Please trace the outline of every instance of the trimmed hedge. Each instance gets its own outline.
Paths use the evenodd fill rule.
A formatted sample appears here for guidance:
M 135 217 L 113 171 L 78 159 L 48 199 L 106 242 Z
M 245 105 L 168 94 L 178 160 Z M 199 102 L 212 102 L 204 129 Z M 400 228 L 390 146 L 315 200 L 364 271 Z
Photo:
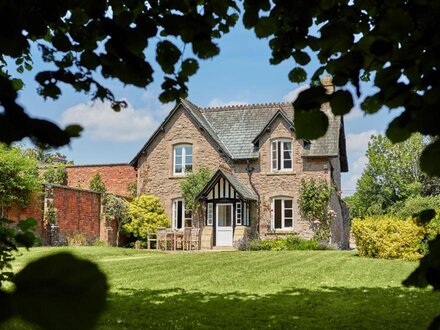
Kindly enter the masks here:
M 286 238 L 280 238 L 264 240 L 256 239 L 246 239 L 240 240 L 238 245 L 238 249 L 242 251 L 277 251 L 300 250 L 325 250 L 329 249 L 326 246 L 319 243 L 315 239 L 307 240 L 293 235 Z
M 359 255 L 370 257 L 392 259 L 418 260 L 426 251 L 427 242 L 434 237 L 439 232 L 438 217 L 425 226 L 419 226 L 413 219 L 401 220 L 393 216 L 387 215 L 382 216 L 374 216 L 363 219 L 354 219 L 352 222 L 352 229 L 355 239 Z

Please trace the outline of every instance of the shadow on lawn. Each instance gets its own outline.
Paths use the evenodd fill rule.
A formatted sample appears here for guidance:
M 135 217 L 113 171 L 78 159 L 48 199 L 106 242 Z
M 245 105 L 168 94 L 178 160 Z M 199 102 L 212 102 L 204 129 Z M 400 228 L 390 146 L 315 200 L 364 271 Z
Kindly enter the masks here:
M 110 295 L 110 307 L 100 320 L 98 328 L 120 329 L 118 328 L 137 329 L 153 328 L 158 329 L 172 329 L 211 328 L 226 329 L 269 328 L 284 329 L 288 328 L 311 329 L 426 329 L 432 319 L 440 310 L 440 296 L 430 291 L 412 290 L 397 288 L 360 288 L 352 289 L 327 287 L 316 291 L 304 289 L 294 289 L 268 295 L 254 295 L 242 293 L 233 293 L 219 294 L 195 292 L 188 292 L 181 289 L 167 290 L 151 290 L 135 291 L 127 290 L 123 293 Z

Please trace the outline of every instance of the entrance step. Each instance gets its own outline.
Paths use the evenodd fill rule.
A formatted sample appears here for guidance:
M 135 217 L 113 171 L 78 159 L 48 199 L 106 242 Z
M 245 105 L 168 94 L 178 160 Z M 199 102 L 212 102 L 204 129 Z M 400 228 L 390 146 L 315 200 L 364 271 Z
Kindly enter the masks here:
M 219 251 L 238 251 L 238 249 L 232 246 L 214 246 L 213 245 L 212 250 Z

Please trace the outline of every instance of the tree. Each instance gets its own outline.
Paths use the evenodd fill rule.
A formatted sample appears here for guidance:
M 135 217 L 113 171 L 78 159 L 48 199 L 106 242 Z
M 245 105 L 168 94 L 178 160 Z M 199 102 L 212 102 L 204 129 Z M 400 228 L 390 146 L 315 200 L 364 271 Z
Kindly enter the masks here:
M 99 173 L 100 172 L 96 172 L 94 176 L 92 178 L 89 184 L 89 189 L 93 191 L 101 193 L 105 193 L 106 192 L 106 188 L 103 182 Z
M 180 185 L 185 202 L 185 207 L 187 211 L 192 210 L 193 213 L 196 213 L 200 211 L 200 203 L 197 197 L 207 183 L 212 177 L 212 172 L 208 167 L 202 166 L 196 171 L 188 174 L 185 179 L 180 182 Z M 199 213 L 199 219 L 201 216 Z
M 7 214 L 7 210 L 14 206 L 21 208 L 25 208 L 35 194 L 41 191 L 41 182 L 38 173 L 36 160 L 25 156 L 20 148 L 14 147 L 8 147 L 3 144 L 0 144 L 0 218 L 4 218 Z
M 368 161 L 362 174 L 357 183 L 357 189 L 350 202 L 350 209 L 353 216 L 358 216 L 363 217 L 369 215 L 375 215 L 384 214 L 390 211 L 392 207 L 404 201 L 412 196 L 417 196 L 421 194 L 424 176 L 422 174 L 419 164 L 419 159 L 425 144 L 423 137 L 419 134 L 414 134 L 407 140 L 400 143 L 394 144 L 387 138 L 381 135 L 375 136 L 371 136 L 366 153 Z
M 112 194 L 106 194 L 104 204 L 104 211 L 106 216 L 111 218 L 115 220 L 117 224 L 116 241 L 116 246 L 119 246 L 119 242 L 120 232 L 123 226 L 128 220 L 128 211 L 129 203 L 121 197 L 116 196 Z
M 150 195 L 142 195 L 135 198 L 130 203 L 128 209 L 128 214 L 129 220 L 122 226 L 127 233 L 133 234 L 135 238 L 146 240 L 149 233 L 155 233 L 158 227 L 170 227 L 170 220 L 166 217 L 162 203 L 157 197 Z

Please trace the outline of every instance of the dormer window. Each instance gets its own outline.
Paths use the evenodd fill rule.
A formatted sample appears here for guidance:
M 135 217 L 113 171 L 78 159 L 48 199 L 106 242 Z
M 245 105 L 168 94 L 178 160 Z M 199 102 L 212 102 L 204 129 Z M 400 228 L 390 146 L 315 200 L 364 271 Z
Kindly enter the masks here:
M 278 140 L 273 140 L 271 144 L 271 166 L 272 172 L 285 171 L 291 171 L 293 167 L 292 150 L 292 141 L 287 139 L 280 139 Z
M 184 175 L 187 173 L 192 171 L 192 145 L 186 144 L 180 144 L 174 146 L 174 150 L 173 175 Z

